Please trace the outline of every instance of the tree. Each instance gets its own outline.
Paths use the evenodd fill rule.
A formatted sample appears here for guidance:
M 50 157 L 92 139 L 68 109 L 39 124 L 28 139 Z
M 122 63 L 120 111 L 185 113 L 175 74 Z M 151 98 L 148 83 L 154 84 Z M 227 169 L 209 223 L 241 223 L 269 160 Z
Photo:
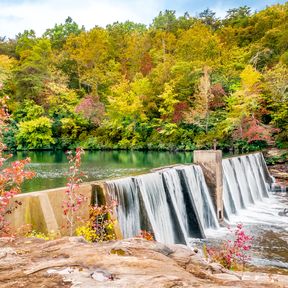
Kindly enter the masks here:
M 80 102 L 76 107 L 75 110 L 76 113 L 81 113 L 83 116 L 85 118 L 91 123 L 96 126 L 99 126 L 104 118 L 105 108 L 104 104 L 99 101 L 99 98 L 91 95 L 86 95 Z
M 66 42 L 65 49 L 69 55 L 70 59 L 74 60 L 77 64 L 77 71 L 80 82 L 80 86 L 82 83 L 90 87 L 90 93 L 97 96 L 99 91 L 99 87 L 101 83 L 106 66 L 108 58 L 108 37 L 107 33 L 103 28 L 96 27 L 88 32 L 83 32 L 76 36 L 73 35 L 68 38 Z
M 54 142 L 52 135 L 52 124 L 50 119 L 46 117 L 41 117 L 36 119 L 19 123 L 19 131 L 16 137 L 18 145 L 18 148 L 23 149 L 23 148 L 34 149 L 38 149 L 49 148 Z
M 112 123 L 116 126 L 122 123 L 127 126 L 131 124 L 134 126 L 137 122 L 145 121 L 146 117 L 143 107 L 143 91 L 140 89 L 138 89 L 138 85 L 149 85 L 146 78 L 135 81 L 131 83 L 127 80 L 123 80 L 119 85 L 114 86 L 112 90 L 113 94 L 109 98 L 109 104 L 107 108 L 107 114 Z
M 13 64 L 14 66 L 15 64 L 15 60 L 10 58 L 6 55 L 1 55 L 0 53 L 0 90 L 1 92 L 1 88 L 5 85 L 3 84 L 11 77 L 12 73 Z
M 36 40 L 36 35 L 34 30 L 24 30 L 24 32 L 22 33 L 18 33 L 18 35 L 16 37 L 16 43 L 15 51 L 18 58 L 26 58 L 26 55 L 34 48 L 32 47 L 36 44 L 37 38 Z
M 153 19 L 153 21 L 151 27 L 152 28 L 156 30 L 167 32 L 172 32 L 172 33 L 177 31 L 177 24 L 176 11 L 172 10 L 165 10 L 164 12 L 160 11 L 159 15 Z
M 178 100 L 177 99 L 177 93 L 176 95 L 174 91 L 173 84 L 171 83 L 165 83 L 163 93 L 159 95 L 159 97 L 161 100 L 159 110 L 159 112 L 161 116 L 165 121 L 170 120 L 170 122 L 174 114 L 175 109 L 175 105 L 180 101 Z
M 65 24 L 55 24 L 54 28 L 47 29 L 43 35 L 43 37 L 47 37 L 51 42 L 52 48 L 58 49 L 58 50 L 62 48 L 65 43 L 68 36 L 73 35 L 78 35 L 85 30 L 84 26 L 80 27 L 78 25 L 75 21 L 73 21 L 71 17 L 69 17 L 65 20 Z
M 224 23 L 232 26 L 242 27 L 248 24 L 249 17 L 251 14 L 251 8 L 245 5 L 238 8 L 233 8 L 228 10 L 226 15 Z
M 199 13 L 199 14 L 198 18 L 202 21 L 201 22 L 208 26 L 210 26 L 213 30 L 217 30 L 220 26 L 221 24 L 220 19 L 216 17 L 216 13 L 213 11 L 207 8 L 203 12 Z
M 44 116 L 45 112 L 43 107 L 39 105 L 38 105 L 32 100 L 24 100 L 22 104 L 21 102 L 21 105 L 16 105 L 13 115 L 13 118 L 17 121 L 27 121 L 36 119 L 40 117 Z
M 21 39 L 20 43 L 17 42 L 16 51 L 18 51 L 20 58 L 19 64 L 14 70 L 14 80 L 16 85 L 15 98 L 21 102 L 24 98 L 29 99 L 34 101 L 35 103 L 42 104 L 44 99 L 41 98 L 40 95 L 43 90 L 46 81 L 49 80 L 50 74 L 50 65 L 52 58 L 52 54 L 50 41 L 47 39 L 31 39 L 25 36 L 25 37 Z
M 198 90 L 195 96 L 194 95 L 195 99 L 193 105 L 193 106 L 186 115 L 186 121 L 194 123 L 201 122 L 202 119 L 204 119 L 204 125 L 206 134 L 208 133 L 209 117 L 210 110 L 210 106 L 214 96 L 212 93 L 211 88 L 210 73 L 210 69 L 207 65 L 203 69 L 203 74 L 200 78 L 199 84 L 198 86 Z
M 201 23 L 196 23 L 193 27 L 186 31 L 184 31 L 180 34 L 179 39 L 177 43 L 176 54 L 178 58 L 185 61 L 189 61 L 194 62 L 196 66 L 210 65 L 215 64 L 215 59 L 219 58 L 216 56 L 220 55 L 219 50 L 220 43 L 218 37 L 212 33 L 212 32 L 208 27 Z
M 265 87 L 267 90 L 267 96 L 265 97 L 268 104 L 268 108 L 272 118 L 272 122 L 276 127 L 280 129 L 280 133 L 278 138 L 283 142 L 288 142 L 288 132 L 287 134 L 288 128 L 288 69 L 286 65 L 279 64 L 274 67 L 266 71 L 264 75 L 265 83 L 266 83 Z
M 260 122 L 255 121 L 255 113 L 259 107 L 261 96 L 261 77 L 263 76 L 250 65 L 247 65 L 240 75 L 241 79 L 241 87 L 229 97 L 227 99 L 228 110 L 227 117 L 224 121 L 226 125 L 226 132 L 237 129 L 234 134 L 237 138 L 244 139 L 245 127 L 249 129 L 249 124 L 247 127 L 247 121 L 254 121 L 255 124 Z
M 31 179 L 34 175 L 34 173 L 26 170 L 26 166 L 30 161 L 29 157 L 23 160 L 8 163 L 7 160 L 12 156 L 5 153 L 5 146 L 3 142 L 4 138 L 4 132 L 7 128 L 7 123 L 9 116 L 7 112 L 6 99 L 4 98 L 0 98 L 0 235 L 1 237 L 9 235 L 9 224 L 6 220 L 4 216 L 12 212 L 14 207 L 9 207 L 10 201 L 15 195 L 21 192 L 21 184 L 27 179 Z

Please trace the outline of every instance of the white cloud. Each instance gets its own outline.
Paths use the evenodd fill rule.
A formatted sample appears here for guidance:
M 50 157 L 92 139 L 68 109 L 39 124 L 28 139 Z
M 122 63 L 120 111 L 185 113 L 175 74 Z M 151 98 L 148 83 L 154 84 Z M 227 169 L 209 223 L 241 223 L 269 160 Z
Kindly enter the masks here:
M 121 22 L 129 20 L 146 24 L 150 24 L 155 16 L 156 17 L 161 10 L 169 9 L 176 10 L 178 16 L 182 15 L 186 11 L 190 12 L 190 16 L 202 11 L 208 7 L 212 10 L 216 12 L 217 16 L 223 18 L 229 8 L 242 6 L 246 4 L 254 9 L 264 8 L 266 5 L 278 2 L 282 3 L 286 0 L 267 0 L 263 1 L 243 0 L 204 0 L 200 1 L 192 0 L 0 0 L 0 36 L 14 37 L 17 33 L 22 32 L 26 29 L 34 29 L 37 35 L 41 35 L 47 28 L 51 28 L 57 23 L 63 23 L 68 16 L 69 16 L 80 25 L 84 25 L 87 30 L 97 25 L 105 27 L 105 26 L 119 20 Z
M 0 36 L 14 37 L 17 33 L 22 32 L 26 29 L 34 29 L 37 35 L 41 35 L 47 28 L 53 27 L 55 23 L 63 23 L 65 19 L 69 16 L 80 25 L 84 25 L 87 30 L 97 25 L 104 27 L 116 21 L 124 21 L 129 20 L 149 24 L 162 8 L 163 1 L 143 0 L 130 0 L 126 1 L 108 0 L 104 1 L 92 0 L 61 0 L 29 1 L 16 4 L 10 2 L 5 4 L 0 0 Z

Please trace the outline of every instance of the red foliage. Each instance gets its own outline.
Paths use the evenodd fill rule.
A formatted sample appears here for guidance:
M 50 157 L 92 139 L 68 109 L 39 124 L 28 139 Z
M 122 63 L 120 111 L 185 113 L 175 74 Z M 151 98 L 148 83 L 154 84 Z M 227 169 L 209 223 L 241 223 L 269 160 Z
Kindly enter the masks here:
M 143 230 L 141 230 L 139 234 L 139 235 L 136 236 L 136 238 L 146 239 L 146 240 L 150 241 L 154 241 L 154 239 L 153 234 L 147 231 Z
M 250 258 L 251 257 L 247 254 L 252 246 L 251 241 L 252 243 L 253 237 L 246 234 L 243 228 L 243 224 L 238 224 L 235 231 L 228 228 L 234 239 L 225 241 L 222 245 L 222 249 L 218 250 L 209 248 L 207 248 L 207 252 L 209 256 L 213 260 L 221 263 L 225 268 L 230 269 L 240 264 L 242 265 L 242 269 Z
M 88 95 L 82 99 L 75 109 L 75 112 L 80 113 L 87 119 L 92 123 L 99 126 L 104 116 L 105 110 L 104 104 L 99 101 L 98 97 L 92 96 L 93 95 Z
M 220 108 L 225 106 L 225 102 L 224 102 L 223 98 L 226 94 L 224 90 L 222 85 L 219 83 L 217 83 L 212 86 L 211 87 L 211 93 L 213 96 L 213 97 L 209 104 L 210 108 L 213 109 Z
M 76 213 L 79 209 L 82 204 L 87 198 L 79 192 L 79 185 L 83 182 L 83 178 L 85 177 L 84 173 L 80 171 L 81 163 L 81 157 L 84 153 L 84 150 L 81 148 L 77 148 L 74 154 L 70 151 L 67 152 L 67 158 L 69 161 L 70 165 L 68 177 L 67 188 L 65 192 L 66 196 L 62 203 L 62 207 L 64 215 L 66 219 L 67 224 L 67 228 L 69 228 L 70 236 L 73 236 L 76 220 L 81 220 L 76 215 Z
M 143 75 L 145 76 L 149 74 L 153 67 L 152 59 L 150 55 L 147 53 L 145 53 L 142 59 L 141 64 L 140 70 Z
M 90 208 L 89 222 L 88 224 L 95 232 L 97 236 L 97 239 L 95 239 L 95 242 L 100 242 L 114 239 L 115 237 L 114 233 L 110 230 L 113 230 L 113 226 L 115 222 L 116 221 L 109 216 L 114 213 L 113 212 L 113 211 L 117 205 L 117 202 L 113 200 L 109 204 L 103 205 L 97 205 Z
M 187 102 L 180 102 L 176 104 L 175 104 L 173 117 L 172 120 L 175 123 L 179 123 L 183 120 L 185 113 L 186 112 L 187 112 L 189 106 L 188 106 Z
M 28 158 L 10 163 L 7 163 L 7 160 L 13 155 L 4 155 L 5 146 L 3 142 L 3 133 L 7 128 L 7 122 L 9 118 L 5 102 L 5 99 L 0 99 L 0 163 L 0 236 L 9 234 L 10 229 L 9 224 L 5 219 L 5 215 L 12 212 L 9 206 L 10 200 L 17 194 L 21 192 L 21 185 L 25 179 L 30 179 L 34 176 L 34 172 L 24 170 L 26 166 L 31 160 Z M 20 202 L 16 202 L 16 206 L 17 204 L 21 204 Z
M 253 142 L 254 141 L 258 141 L 260 140 L 268 142 L 266 143 L 270 143 L 273 141 L 272 134 L 276 132 L 277 129 L 274 129 L 269 126 L 265 126 L 258 120 L 254 117 L 247 117 L 243 119 L 241 127 L 242 131 L 241 132 L 239 127 L 234 133 L 234 138 L 238 138 L 245 140 L 249 143 Z

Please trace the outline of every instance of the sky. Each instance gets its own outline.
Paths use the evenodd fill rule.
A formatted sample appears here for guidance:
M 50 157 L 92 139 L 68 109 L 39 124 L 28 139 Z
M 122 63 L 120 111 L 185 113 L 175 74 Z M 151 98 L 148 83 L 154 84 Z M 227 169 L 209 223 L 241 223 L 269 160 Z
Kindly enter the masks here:
M 69 16 L 80 26 L 84 25 L 86 29 L 90 29 L 97 25 L 103 27 L 116 21 L 123 22 L 128 20 L 149 25 L 159 12 L 167 9 L 176 11 L 177 16 L 183 15 L 187 11 L 192 17 L 208 8 L 216 12 L 218 17 L 224 17 L 225 13 L 228 9 L 246 5 L 257 11 L 276 3 L 284 3 L 287 1 L 261 0 L 225 0 L 201 0 L 139 0 L 0 0 L 0 36 L 5 36 L 9 38 L 14 38 L 19 32 L 23 32 L 26 29 L 33 29 L 39 37 L 48 28 L 54 27 L 55 23 L 59 24 L 64 23 L 66 18 Z

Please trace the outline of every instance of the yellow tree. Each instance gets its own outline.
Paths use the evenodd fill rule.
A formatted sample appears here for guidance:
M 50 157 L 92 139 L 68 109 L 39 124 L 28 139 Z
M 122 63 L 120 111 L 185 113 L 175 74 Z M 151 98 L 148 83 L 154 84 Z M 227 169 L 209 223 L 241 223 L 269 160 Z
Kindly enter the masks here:
M 200 124 L 204 118 L 205 131 L 207 135 L 208 131 L 209 117 L 210 108 L 210 104 L 214 96 L 213 95 L 211 91 L 210 69 L 208 66 L 204 66 L 203 70 L 203 74 L 200 79 L 197 92 L 194 96 L 193 106 L 189 110 L 186 114 L 186 121 L 192 123 L 196 123 Z
M 227 117 L 224 122 L 225 130 L 227 132 L 236 129 L 238 130 L 241 138 L 243 138 L 243 130 L 246 119 L 255 119 L 255 111 L 258 109 L 261 97 L 261 77 L 263 76 L 250 65 L 247 65 L 240 75 L 241 79 L 241 83 L 239 89 L 235 92 L 227 99 L 228 109 Z
M 0 90 L 1 88 L 1 87 L 11 74 L 11 70 L 13 66 L 16 62 L 16 61 L 6 55 L 0 55 Z
M 145 90 L 149 89 L 149 84 L 147 78 L 138 79 L 132 83 L 125 79 L 119 84 L 112 88 L 112 96 L 108 97 L 109 103 L 107 110 L 107 115 L 110 122 L 114 127 L 118 127 L 125 126 L 133 130 L 136 123 L 139 122 L 144 122 L 146 119 L 143 102 L 144 98 Z
M 177 57 L 181 60 L 193 62 L 198 66 L 202 67 L 204 63 L 204 65 L 212 65 L 218 58 L 220 54 L 220 42 L 217 36 L 212 33 L 211 29 L 201 23 L 197 23 L 188 30 L 182 32 L 177 43 L 176 53 Z
M 65 48 L 68 53 L 69 57 L 77 63 L 78 75 L 81 83 L 89 87 L 90 92 L 98 96 L 98 91 L 99 85 L 103 76 L 104 71 L 107 67 L 106 66 L 108 58 L 108 37 L 107 33 L 103 28 L 96 27 L 88 32 L 83 32 L 78 35 L 77 36 L 73 35 L 68 38 L 66 42 Z
M 165 83 L 163 93 L 159 95 L 160 101 L 161 99 L 159 111 L 163 119 L 167 120 L 171 120 L 173 116 L 175 109 L 175 105 L 179 102 L 177 99 L 177 95 L 174 91 L 173 83 L 168 83 Z
M 279 138 L 280 140 L 288 142 L 288 67 L 285 65 L 279 64 L 274 67 L 266 71 L 264 75 L 265 82 L 265 86 L 267 93 L 266 99 L 265 99 L 268 104 L 268 109 L 270 110 L 270 114 L 272 118 L 272 123 L 277 127 L 281 129 L 280 131 Z

